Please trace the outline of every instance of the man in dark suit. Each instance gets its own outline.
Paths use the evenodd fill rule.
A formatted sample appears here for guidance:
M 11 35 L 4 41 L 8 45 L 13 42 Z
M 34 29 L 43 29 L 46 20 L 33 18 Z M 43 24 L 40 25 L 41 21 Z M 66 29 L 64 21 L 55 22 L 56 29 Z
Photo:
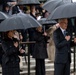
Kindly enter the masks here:
M 55 30 L 53 35 L 54 37 L 54 41 L 56 49 L 55 56 L 55 60 L 54 65 L 55 71 L 54 75 L 70 75 L 70 70 L 71 56 L 71 51 L 70 47 L 71 39 L 71 35 L 69 31 L 68 29 L 67 31 L 68 21 L 67 19 L 60 19 L 59 22 L 60 27 L 59 28 Z

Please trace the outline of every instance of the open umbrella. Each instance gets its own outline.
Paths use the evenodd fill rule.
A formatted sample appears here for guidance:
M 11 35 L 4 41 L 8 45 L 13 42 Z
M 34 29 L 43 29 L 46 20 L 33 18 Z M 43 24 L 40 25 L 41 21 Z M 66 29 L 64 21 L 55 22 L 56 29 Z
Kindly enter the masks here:
M 1 32 L 6 31 L 19 29 L 26 29 L 36 27 L 41 26 L 40 23 L 31 16 L 28 14 L 18 13 L 20 14 L 16 14 L 11 17 L 7 19 L 2 22 L 1 21 L 0 27 L 0 31 L 3 31 Z
M 1 0 L 7 3 L 8 2 L 14 2 L 18 0 Z
M 18 5 L 36 5 L 41 3 L 37 0 L 19 0 L 17 4 Z
M 50 0 L 46 2 L 45 2 L 43 6 L 42 7 L 50 13 L 56 8 L 59 6 L 64 4 L 64 2 L 60 0 L 55 1 L 57 0 L 51 0 L 53 1 Z
M 0 11 L 0 20 L 7 19 L 8 17 L 6 14 Z
M 42 18 L 39 20 L 38 21 L 42 26 L 43 24 L 43 27 L 44 31 L 50 27 L 56 24 L 57 22 L 54 20 L 47 20 L 46 18 Z
M 46 18 L 42 18 L 39 20 L 37 21 L 42 25 L 53 25 L 57 23 L 55 20 L 47 20 Z
M 76 17 L 76 9 L 75 11 L 76 7 L 76 3 L 68 3 L 66 4 L 65 4 L 56 8 L 49 16 L 48 19 L 50 19 L 48 20 L 53 19 L 66 18 Z

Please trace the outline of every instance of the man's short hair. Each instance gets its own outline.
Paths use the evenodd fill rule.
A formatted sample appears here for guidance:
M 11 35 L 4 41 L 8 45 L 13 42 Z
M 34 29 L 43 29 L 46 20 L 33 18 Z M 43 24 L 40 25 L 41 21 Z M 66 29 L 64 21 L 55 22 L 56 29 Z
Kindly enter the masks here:
M 58 23 L 62 22 L 64 20 L 68 18 L 62 18 L 58 20 Z

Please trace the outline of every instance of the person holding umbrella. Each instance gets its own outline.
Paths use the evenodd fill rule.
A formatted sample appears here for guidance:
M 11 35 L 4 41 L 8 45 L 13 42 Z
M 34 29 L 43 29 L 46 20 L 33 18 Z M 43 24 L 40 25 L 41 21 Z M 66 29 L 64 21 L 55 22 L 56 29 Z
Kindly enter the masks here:
M 33 53 L 33 57 L 35 58 L 36 62 L 36 74 L 34 75 L 45 75 L 45 59 L 48 58 L 47 51 L 47 40 L 50 38 L 48 37 L 46 32 L 43 32 L 42 27 L 42 26 L 38 27 L 37 26 L 35 33 L 34 32 L 34 37 L 33 38 L 36 42 L 34 46 Z
M 19 64 L 20 60 L 18 56 L 19 55 L 23 55 L 25 51 L 21 48 L 19 48 L 19 41 L 15 38 L 14 37 L 14 31 L 10 30 L 12 31 L 8 31 L 4 34 L 7 34 L 5 35 L 3 40 L 2 41 L 2 46 L 4 53 L 2 57 L 2 75 L 20 75 L 19 71 L 20 72 Z
M 50 62 L 54 62 L 55 54 L 55 46 L 53 38 L 53 33 L 58 27 L 59 29 L 60 24 L 59 26 L 59 23 L 56 24 L 52 26 L 48 29 L 46 31 L 47 33 L 50 38 L 48 42 L 49 42 L 47 46 L 48 58 L 50 60 L 52 61 Z

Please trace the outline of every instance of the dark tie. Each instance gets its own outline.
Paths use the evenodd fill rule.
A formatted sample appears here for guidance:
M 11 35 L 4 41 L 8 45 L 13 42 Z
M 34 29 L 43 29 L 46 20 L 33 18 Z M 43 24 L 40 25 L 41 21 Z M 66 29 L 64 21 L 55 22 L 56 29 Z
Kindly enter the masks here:
M 63 34 L 64 34 L 65 37 L 67 33 L 66 31 L 66 29 Z

